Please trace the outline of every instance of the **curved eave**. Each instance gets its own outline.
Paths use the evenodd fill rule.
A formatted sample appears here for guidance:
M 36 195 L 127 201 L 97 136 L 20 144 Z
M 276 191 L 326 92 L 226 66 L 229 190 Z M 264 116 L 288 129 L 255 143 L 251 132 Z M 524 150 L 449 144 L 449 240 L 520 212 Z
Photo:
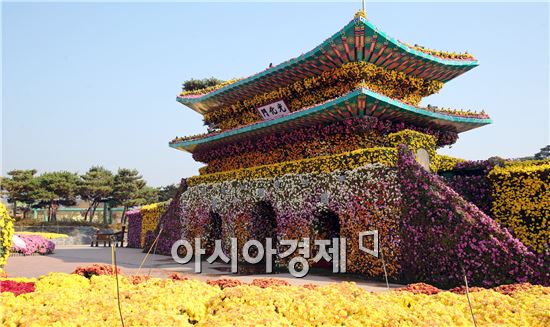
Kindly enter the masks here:
M 351 21 L 341 30 L 312 50 L 295 58 L 282 63 L 276 66 L 201 96 L 178 96 L 177 101 L 202 114 L 222 106 L 269 91 L 299 80 L 339 67 L 348 62 L 366 61 L 388 69 L 394 70 L 426 79 L 446 82 L 479 65 L 476 60 L 459 60 L 442 58 L 413 49 L 382 32 L 364 18 L 360 17 Z
M 491 119 L 474 118 L 455 116 L 430 111 L 409 105 L 364 88 L 360 88 L 341 97 L 313 107 L 294 112 L 286 116 L 271 120 L 264 121 L 228 131 L 195 139 L 169 144 L 173 148 L 190 152 L 194 152 L 199 147 L 209 147 L 224 143 L 234 142 L 242 139 L 255 137 L 278 131 L 288 130 L 297 127 L 307 126 L 319 123 L 346 119 L 352 117 L 374 116 L 381 119 L 408 122 L 417 126 L 431 127 L 435 129 L 462 132 L 492 123 Z

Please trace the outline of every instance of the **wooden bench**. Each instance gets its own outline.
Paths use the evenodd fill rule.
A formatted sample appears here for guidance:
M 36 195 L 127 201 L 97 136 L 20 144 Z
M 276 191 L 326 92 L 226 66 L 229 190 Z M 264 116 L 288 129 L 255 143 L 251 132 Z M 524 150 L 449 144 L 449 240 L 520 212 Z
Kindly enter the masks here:
M 98 246 L 99 241 L 103 241 L 103 246 L 105 247 L 108 242 L 109 247 L 110 247 L 112 243 L 110 242 L 114 241 L 116 247 L 123 247 L 125 230 L 125 226 L 122 226 L 122 230 L 118 232 L 101 231 L 97 231 L 92 240 L 91 245 L 93 247 L 95 241 L 95 247 L 99 247 Z

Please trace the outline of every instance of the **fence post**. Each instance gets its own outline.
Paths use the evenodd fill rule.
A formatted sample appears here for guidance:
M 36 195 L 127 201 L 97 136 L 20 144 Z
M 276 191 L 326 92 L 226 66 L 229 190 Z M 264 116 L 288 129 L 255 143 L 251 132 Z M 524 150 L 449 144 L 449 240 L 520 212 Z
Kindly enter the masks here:
M 107 224 L 107 220 L 106 216 L 107 212 L 107 202 L 105 201 L 103 205 L 103 224 L 105 225 Z

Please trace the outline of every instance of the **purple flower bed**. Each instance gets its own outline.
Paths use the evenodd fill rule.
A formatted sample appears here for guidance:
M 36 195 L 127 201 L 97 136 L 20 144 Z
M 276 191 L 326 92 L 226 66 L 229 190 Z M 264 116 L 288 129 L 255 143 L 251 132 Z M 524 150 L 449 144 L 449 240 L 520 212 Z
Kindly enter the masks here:
M 15 234 L 25 242 L 26 248 L 20 247 L 14 244 L 12 246 L 11 251 L 15 253 L 20 253 L 24 255 L 30 255 L 36 253 L 43 255 L 54 253 L 55 245 L 52 241 L 48 240 L 41 236 L 37 235 L 19 235 Z
M 402 272 L 404 281 L 419 280 L 444 287 L 454 286 L 463 284 L 462 268 L 472 285 L 488 287 L 503 284 L 527 282 L 550 285 L 549 273 L 544 267 L 543 255 L 538 255 L 530 251 L 527 247 L 474 205 L 468 202 L 448 186 L 436 175 L 428 173 L 419 166 L 411 153 L 406 153 L 401 147 L 398 167 L 403 194 L 408 194 L 403 198 L 402 235 Z
M 331 137 L 337 135 L 341 138 L 350 135 L 358 134 L 362 135 L 368 132 L 375 132 L 381 135 L 385 135 L 405 129 L 409 129 L 432 135 L 436 138 L 438 146 L 454 144 L 458 138 L 457 133 L 432 129 L 428 127 L 419 127 L 401 122 L 394 122 L 387 120 L 380 120 L 374 117 L 367 116 L 363 118 L 352 118 L 328 124 L 318 124 L 313 126 L 298 128 L 291 130 L 286 130 L 281 133 L 274 133 L 254 139 L 248 139 L 214 148 L 209 147 L 202 150 L 198 150 L 193 153 L 193 157 L 196 161 L 205 162 L 209 162 L 215 159 L 227 158 L 255 151 L 268 152 L 278 148 L 291 146 L 295 144 L 307 141 L 322 141 L 329 142 Z
M 459 162 L 449 176 L 445 176 L 445 182 L 455 191 L 467 200 L 473 203 L 487 215 L 491 215 L 492 200 L 491 191 L 491 185 L 487 177 L 488 173 L 492 170 L 495 164 L 485 160 L 481 160 L 479 161 L 473 161 Z
M 163 230 L 159 238 L 156 251 L 159 254 L 170 255 L 173 243 L 180 239 L 182 234 L 182 225 L 180 219 L 181 209 L 180 200 L 181 194 L 187 190 L 187 184 L 185 179 L 182 179 L 177 192 L 175 196 L 162 216 L 160 217 L 158 226 L 153 235 L 157 235 L 160 227 L 163 226 Z
M 141 211 L 138 209 L 131 211 L 127 212 L 126 214 L 128 221 L 128 234 L 127 247 L 134 248 L 141 248 L 141 240 L 142 222 Z

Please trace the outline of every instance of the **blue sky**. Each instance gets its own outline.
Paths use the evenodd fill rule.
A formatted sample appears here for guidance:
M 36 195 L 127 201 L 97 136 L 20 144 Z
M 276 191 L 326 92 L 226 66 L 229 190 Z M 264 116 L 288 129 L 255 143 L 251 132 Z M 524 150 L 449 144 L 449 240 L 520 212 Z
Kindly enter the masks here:
M 40 171 L 65 170 L 83 172 L 93 165 L 102 165 L 113 170 L 122 167 L 137 168 L 150 184 L 157 186 L 177 182 L 180 178 L 195 175 L 200 164 L 194 162 L 189 154 L 169 148 L 168 143 L 173 137 L 205 132 L 201 116 L 174 101 L 185 79 L 215 76 L 224 79 L 249 75 L 312 49 L 351 20 L 360 2 L 344 3 L 167 3 L 163 4 L 119 3 L 2 3 L 2 174 L 12 169 L 36 168 Z M 493 124 L 463 134 L 453 147 L 439 152 L 470 159 L 483 159 L 496 155 L 509 158 L 532 155 L 549 142 L 549 100 L 548 3 L 372 3 L 367 1 L 368 19 L 388 34 L 406 42 L 443 50 L 470 51 L 480 62 L 480 66 L 448 83 L 440 93 L 424 100 L 422 104 L 487 111 L 494 120 Z

